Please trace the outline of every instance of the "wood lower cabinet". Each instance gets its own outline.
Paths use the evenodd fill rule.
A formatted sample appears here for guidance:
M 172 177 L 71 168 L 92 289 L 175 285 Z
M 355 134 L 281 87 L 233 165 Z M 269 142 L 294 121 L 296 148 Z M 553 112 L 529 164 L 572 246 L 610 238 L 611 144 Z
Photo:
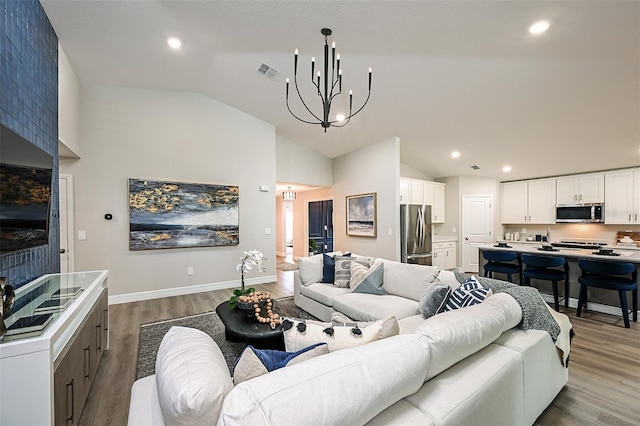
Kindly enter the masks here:
M 54 416 L 56 425 L 65 425 L 69 426 L 76 425 L 79 419 L 99 366 L 102 355 L 108 343 L 108 325 L 108 303 L 107 291 L 105 289 L 74 336 L 67 345 L 56 363 L 54 374 Z

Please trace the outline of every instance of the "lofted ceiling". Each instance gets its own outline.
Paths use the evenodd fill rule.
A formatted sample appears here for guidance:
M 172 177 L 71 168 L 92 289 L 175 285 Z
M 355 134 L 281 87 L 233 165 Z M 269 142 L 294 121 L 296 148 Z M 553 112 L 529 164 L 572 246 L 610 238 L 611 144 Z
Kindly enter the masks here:
M 332 158 L 396 135 L 401 141 L 401 162 L 432 177 L 470 175 L 513 180 L 636 166 L 640 165 L 640 1 L 393 1 L 292 1 L 212 1 L 40 0 L 82 85 L 94 85 L 196 91 L 275 125 L 278 135 Z M 360 105 L 366 92 L 368 66 L 374 69 L 370 104 L 344 128 L 330 128 L 325 134 L 321 127 L 300 123 L 286 111 L 284 78 L 293 76 L 293 49 L 300 49 L 299 75 L 305 76 L 303 93 L 312 109 L 320 110 L 319 99 L 310 95 L 308 77 L 311 55 L 320 61 L 324 41 L 319 29 L 330 27 L 342 58 L 343 88 L 354 90 L 354 105 Z M 527 31 L 532 22 L 542 19 L 550 20 L 551 28 L 541 36 L 533 36 Z M 272 80 L 256 71 L 263 62 L 281 72 Z M 184 41 L 181 50 L 171 50 L 165 41 L 172 35 Z M 335 112 L 344 112 L 346 101 L 336 99 Z M 459 159 L 449 157 L 453 149 L 462 152 Z M 513 167 L 509 174 L 502 171 L 504 164 Z M 292 104 L 302 114 L 300 104 Z

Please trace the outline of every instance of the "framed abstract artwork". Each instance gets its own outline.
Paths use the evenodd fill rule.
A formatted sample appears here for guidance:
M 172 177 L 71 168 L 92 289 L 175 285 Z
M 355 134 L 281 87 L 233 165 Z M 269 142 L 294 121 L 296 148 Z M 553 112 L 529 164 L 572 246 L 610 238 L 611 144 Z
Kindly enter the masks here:
M 238 210 L 239 192 L 238 186 L 157 181 L 138 179 L 129 179 L 129 211 L 130 221 L 129 246 L 130 250 L 141 250 L 175 248 L 222 246 L 239 245 L 239 214 Z
M 356 236 L 377 238 L 376 193 L 369 193 L 367 194 L 352 195 L 346 197 L 346 219 L 347 235 L 352 236 Z

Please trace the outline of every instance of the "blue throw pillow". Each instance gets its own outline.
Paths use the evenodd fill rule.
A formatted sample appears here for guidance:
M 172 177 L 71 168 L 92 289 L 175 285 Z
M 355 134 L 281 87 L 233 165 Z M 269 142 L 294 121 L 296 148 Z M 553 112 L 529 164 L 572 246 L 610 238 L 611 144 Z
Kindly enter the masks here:
M 333 284 L 335 280 L 335 256 L 331 256 L 323 253 L 323 276 L 320 282 L 325 283 L 329 283 Z M 351 256 L 351 253 L 347 253 L 342 256 Z
M 250 345 L 247 346 L 236 362 L 233 369 L 233 380 L 236 385 L 241 382 L 261 375 L 274 370 L 324 354 L 328 354 L 328 347 L 327 343 L 318 343 L 294 352 L 289 352 L 265 349 L 257 349 Z
M 481 303 L 489 296 L 494 293 L 492 293 L 491 289 L 486 289 L 482 287 L 476 278 L 472 276 L 451 293 L 447 301 L 445 310 L 448 311 L 470 306 Z

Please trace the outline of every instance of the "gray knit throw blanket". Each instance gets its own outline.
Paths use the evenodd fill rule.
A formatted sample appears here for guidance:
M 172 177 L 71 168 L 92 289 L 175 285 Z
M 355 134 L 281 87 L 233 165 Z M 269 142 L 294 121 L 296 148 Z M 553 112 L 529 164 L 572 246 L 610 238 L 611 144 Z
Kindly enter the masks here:
M 525 286 L 519 286 L 515 284 L 500 280 L 476 276 L 481 285 L 485 288 L 490 288 L 494 294 L 500 292 L 504 292 L 512 296 L 519 304 L 522 310 L 522 319 L 517 328 L 524 330 L 528 330 L 533 329 L 545 331 L 549 333 L 555 343 L 560 332 L 559 326 L 549 311 L 545 302 L 536 288 Z M 462 283 L 471 275 L 462 273 L 455 273 L 457 280 Z

